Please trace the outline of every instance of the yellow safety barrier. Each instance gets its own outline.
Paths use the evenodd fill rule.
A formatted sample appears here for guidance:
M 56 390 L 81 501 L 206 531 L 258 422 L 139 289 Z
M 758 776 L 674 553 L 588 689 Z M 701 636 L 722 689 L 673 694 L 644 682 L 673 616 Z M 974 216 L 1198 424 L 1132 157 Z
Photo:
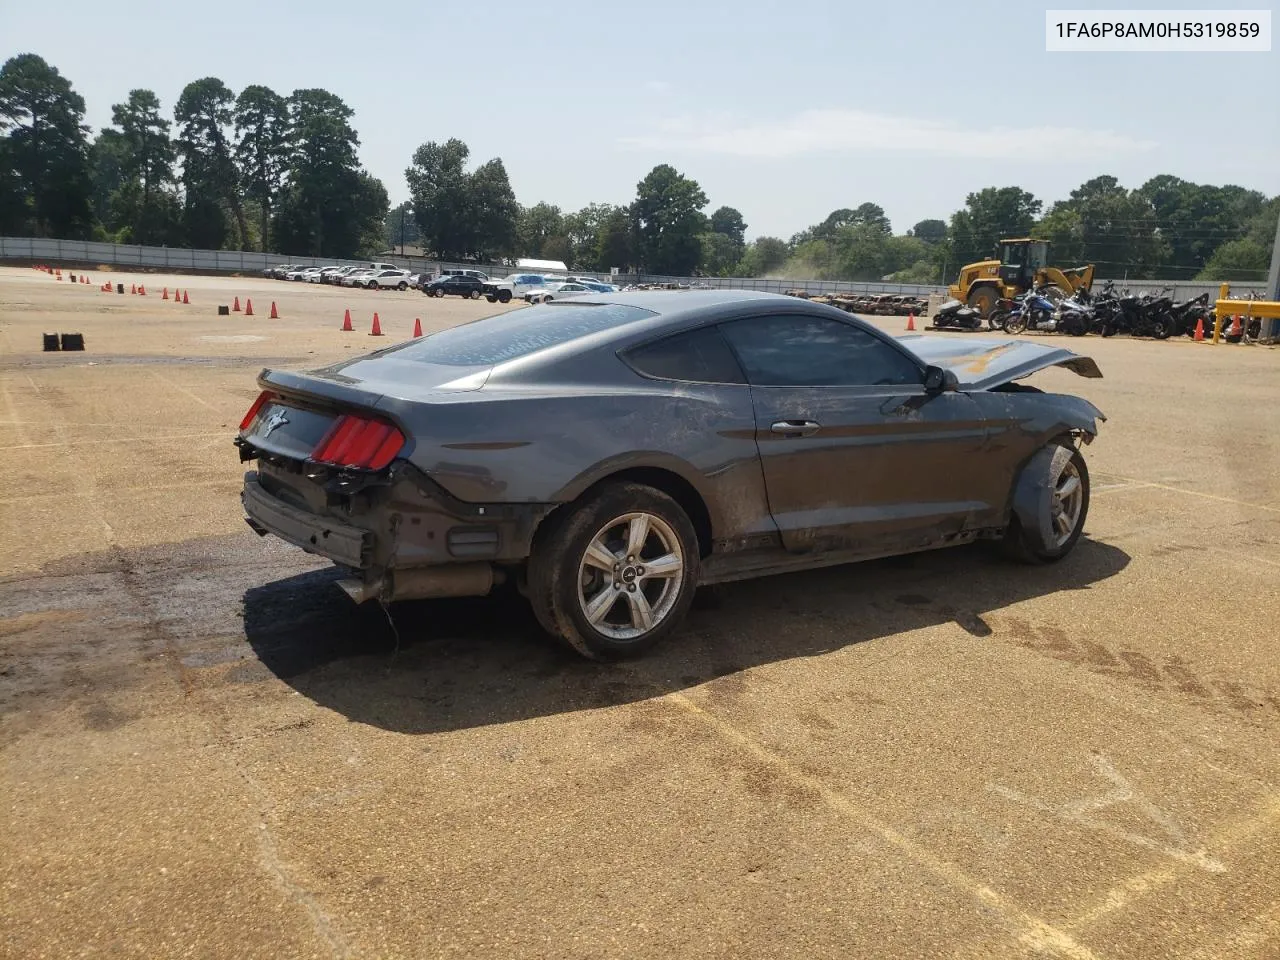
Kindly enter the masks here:
M 1219 341 L 1225 318 L 1238 315 L 1242 317 L 1246 328 L 1249 320 L 1255 317 L 1280 319 L 1280 301 L 1250 300 L 1230 299 L 1229 283 L 1222 283 L 1220 289 L 1219 298 L 1214 306 L 1216 314 L 1212 342 L 1216 345 Z

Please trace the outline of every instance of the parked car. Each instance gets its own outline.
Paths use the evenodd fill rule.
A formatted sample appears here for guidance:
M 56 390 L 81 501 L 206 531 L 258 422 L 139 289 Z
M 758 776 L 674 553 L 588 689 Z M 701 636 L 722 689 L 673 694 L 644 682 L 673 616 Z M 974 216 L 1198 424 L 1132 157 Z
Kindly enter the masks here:
M 409 286 L 413 288 L 421 290 L 423 287 L 434 279 L 434 274 L 429 271 L 420 272 L 412 274 L 409 278 Z
M 484 594 L 508 578 L 528 597 L 542 626 L 589 658 L 633 657 L 676 629 L 699 586 L 982 540 L 997 540 L 1012 555 L 1035 563 L 1068 556 L 1083 531 L 1089 503 L 1089 475 L 1083 452 L 1105 418 L 1088 400 L 1015 384 L 1038 370 L 1060 365 L 1084 377 L 1102 376 L 1095 361 L 1050 343 L 920 336 L 897 339 L 834 307 L 752 290 L 604 295 L 488 317 L 308 373 L 266 369 L 236 438 L 242 460 L 258 462 L 245 478 L 242 500 L 250 526 L 333 561 L 350 573 L 339 585 L 357 602 Z
M 328 284 L 333 283 L 335 277 L 339 277 L 354 268 L 344 266 L 333 265 L 325 268 L 321 270 L 318 278 L 318 282 Z
M 338 285 L 346 287 L 351 287 L 364 286 L 367 280 L 374 275 L 376 271 L 365 268 L 361 268 L 353 270 L 342 277 Z
M 534 289 L 526 293 L 524 299 L 530 303 L 543 303 L 558 299 L 564 299 L 583 295 L 594 292 L 582 283 L 568 282 L 557 282 L 538 289 Z
M 430 282 L 423 288 L 423 292 L 429 296 L 442 297 L 447 294 L 467 297 L 478 299 L 481 295 L 481 291 L 484 281 L 476 277 L 463 275 L 444 275 Z
M 549 282 L 558 282 L 557 278 L 548 278 L 544 275 L 528 273 L 513 274 L 503 279 L 487 281 L 482 287 L 482 292 L 488 301 L 506 303 L 516 297 L 523 297 L 532 290 L 545 288 Z
M 300 265 L 288 264 L 282 264 L 268 269 L 268 274 L 272 279 L 283 280 L 289 272 L 300 268 Z
M 286 273 L 284 279 L 291 281 L 298 282 L 305 280 L 308 273 L 318 271 L 320 268 L 302 265 Z
M 368 289 L 389 288 L 394 288 L 402 291 L 408 289 L 410 274 L 408 270 L 392 269 L 371 272 L 364 284 Z
M 323 282 L 323 277 L 326 270 L 334 268 L 328 267 L 316 267 L 304 272 L 303 278 L 306 282 L 313 283 L 319 283 Z
M 442 269 L 440 272 L 441 276 L 464 276 L 473 277 L 485 281 L 490 279 L 487 274 L 481 271 L 472 269 Z
M 579 277 L 572 276 L 564 278 L 565 282 L 570 282 L 579 283 L 583 285 L 593 292 L 611 293 L 618 292 L 618 287 L 614 285 L 592 277 Z

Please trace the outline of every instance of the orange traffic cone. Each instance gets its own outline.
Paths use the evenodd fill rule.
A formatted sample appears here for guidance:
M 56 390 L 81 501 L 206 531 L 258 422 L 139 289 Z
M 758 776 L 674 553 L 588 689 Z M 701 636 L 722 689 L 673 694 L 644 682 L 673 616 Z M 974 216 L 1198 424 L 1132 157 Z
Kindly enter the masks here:
M 169 298 L 167 286 L 163 288 L 162 300 L 168 300 Z M 176 298 L 176 290 L 175 292 L 175 300 Z
M 914 312 L 909 312 L 907 325 L 906 327 L 906 331 L 911 332 L 915 331 Z
M 251 299 L 250 300 L 247 297 L 244 312 L 245 317 L 253 316 L 253 313 Z
M 131 289 L 130 291 L 132 295 L 137 295 L 137 284 L 131 284 Z
M 184 290 L 182 299 L 182 303 L 185 305 L 189 304 L 189 300 L 188 293 L 189 291 Z
M 380 325 L 379 316 L 375 311 L 373 318 L 372 327 L 370 335 L 373 336 L 383 336 Z
M 1232 319 L 1232 324 L 1228 336 L 1242 336 L 1241 319 L 1239 315 L 1234 315 Z
M 1203 316 L 1197 319 L 1193 340 L 1198 341 L 1203 341 L 1205 337 L 1204 323 Z
M 60 269 L 59 268 L 56 272 L 56 280 L 61 282 L 62 278 L 62 273 Z
M 279 315 L 277 309 L 276 302 L 272 301 L 269 315 L 269 319 L 279 319 Z
M 349 308 L 345 310 L 343 324 L 340 331 L 347 332 L 353 332 L 353 327 Z
M 145 286 L 140 284 L 138 287 L 138 294 L 142 296 L 146 296 Z
M 238 294 L 235 298 L 234 303 L 232 309 L 233 312 L 241 312 L 241 308 L 238 296 Z
M 420 318 L 415 318 L 415 324 L 413 334 L 413 338 L 419 338 L 423 335 Z

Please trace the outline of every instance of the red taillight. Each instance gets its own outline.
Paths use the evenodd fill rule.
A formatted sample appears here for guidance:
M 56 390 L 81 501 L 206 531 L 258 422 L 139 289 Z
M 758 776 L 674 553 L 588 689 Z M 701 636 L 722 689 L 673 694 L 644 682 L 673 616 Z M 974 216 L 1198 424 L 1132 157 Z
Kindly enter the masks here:
M 379 470 L 387 466 L 403 448 L 404 438 L 397 428 L 386 422 L 353 415 L 342 415 L 333 425 L 317 445 L 312 454 L 312 460 L 337 466 Z
M 248 428 L 261 409 L 274 395 L 269 391 L 263 391 L 257 398 L 246 413 L 240 424 L 239 430 L 243 431 Z

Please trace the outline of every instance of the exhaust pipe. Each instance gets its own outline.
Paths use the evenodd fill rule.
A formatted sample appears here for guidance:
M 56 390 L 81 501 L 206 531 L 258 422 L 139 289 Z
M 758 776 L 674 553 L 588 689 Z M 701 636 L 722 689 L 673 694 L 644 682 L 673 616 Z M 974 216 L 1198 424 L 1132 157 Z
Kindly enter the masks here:
M 390 602 L 402 600 L 479 596 L 489 593 L 493 585 L 504 582 L 505 574 L 488 563 L 467 563 L 389 571 L 379 580 L 368 582 L 354 578 L 348 578 L 338 581 L 338 586 L 357 604 L 373 599 L 380 599 Z

